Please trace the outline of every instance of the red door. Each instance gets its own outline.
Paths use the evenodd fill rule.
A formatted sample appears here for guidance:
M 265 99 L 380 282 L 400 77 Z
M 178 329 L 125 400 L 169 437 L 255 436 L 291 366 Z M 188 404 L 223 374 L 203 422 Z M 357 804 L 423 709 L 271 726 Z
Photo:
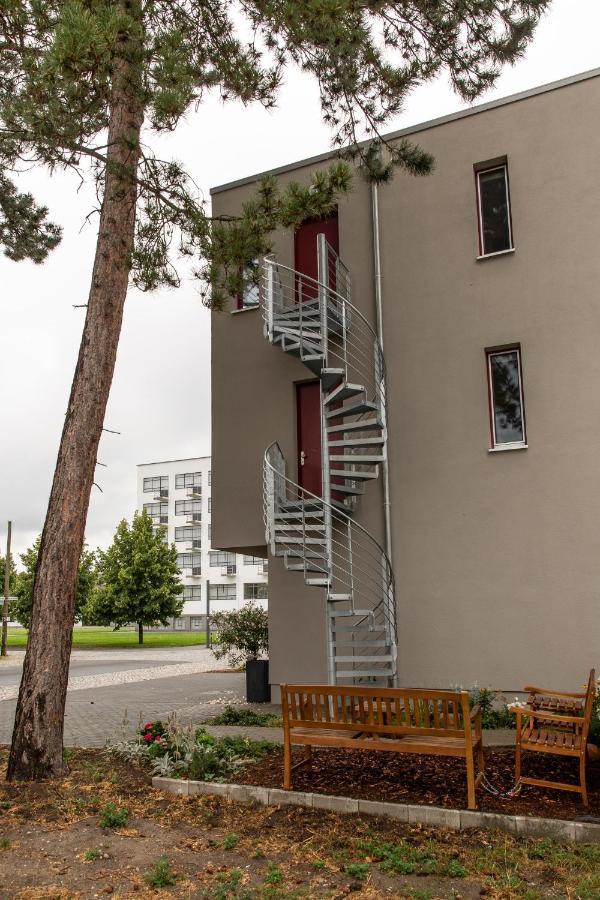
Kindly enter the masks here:
M 326 239 L 336 252 L 339 253 L 339 242 L 338 219 L 337 214 L 324 218 L 307 220 L 300 225 L 296 231 L 294 247 L 295 259 L 294 267 L 296 271 L 310 277 L 307 279 L 297 278 L 296 293 L 297 303 L 316 298 L 318 292 L 313 282 L 308 279 L 318 279 L 317 235 L 321 233 L 325 234 Z
M 321 427 L 320 398 L 320 381 L 310 381 L 296 385 L 297 421 L 298 482 L 301 487 L 320 497 L 322 493 Z

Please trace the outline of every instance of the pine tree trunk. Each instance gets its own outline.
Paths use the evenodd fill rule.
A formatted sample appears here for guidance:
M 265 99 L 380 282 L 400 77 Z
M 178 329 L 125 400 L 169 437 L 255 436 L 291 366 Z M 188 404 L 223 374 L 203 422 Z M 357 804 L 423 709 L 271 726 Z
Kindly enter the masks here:
M 99 443 L 114 370 L 126 296 L 134 236 L 137 190 L 133 176 L 137 169 L 143 109 L 139 84 L 139 37 L 124 37 L 115 64 L 108 136 L 109 145 L 99 229 L 84 329 L 59 450 L 34 581 L 31 625 L 19 694 L 7 775 L 8 780 L 39 780 L 63 774 L 63 728 L 78 570 Z M 122 0 L 129 11 L 140 14 L 139 0 Z
M 138 623 L 138 642 L 141 646 L 144 642 L 144 638 L 143 623 L 140 623 L 142 622 Z

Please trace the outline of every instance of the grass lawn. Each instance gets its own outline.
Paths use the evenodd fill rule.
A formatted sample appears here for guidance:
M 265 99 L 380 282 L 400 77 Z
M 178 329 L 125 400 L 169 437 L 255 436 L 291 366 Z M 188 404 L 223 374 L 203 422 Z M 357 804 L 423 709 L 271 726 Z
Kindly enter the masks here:
M 118 648 L 139 648 L 137 629 L 122 629 L 115 631 L 109 628 L 91 627 L 76 627 L 73 632 L 73 647 L 78 648 L 103 649 Z M 206 643 L 206 636 L 204 632 L 145 632 L 143 648 L 176 647 L 194 645 L 202 645 Z M 8 629 L 8 646 L 14 648 L 25 648 L 27 641 L 27 630 L 17 627 Z
M 98 751 L 68 750 L 69 775 L 43 784 L 8 784 L 3 781 L 7 750 L 0 747 L 0 896 L 19 900 L 89 898 L 113 893 L 120 898 L 159 896 L 229 900 L 297 900 L 301 898 L 371 900 L 387 898 L 489 900 L 541 900 L 548 897 L 593 900 L 600 898 L 600 845 L 561 845 L 547 839 L 530 839 L 485 831 L 455 833 L 419 825 L 284 806 L 277 808 L 253 807 L 215 797 L 165 795 L 151 787 L 150 773 L 140 765 Z

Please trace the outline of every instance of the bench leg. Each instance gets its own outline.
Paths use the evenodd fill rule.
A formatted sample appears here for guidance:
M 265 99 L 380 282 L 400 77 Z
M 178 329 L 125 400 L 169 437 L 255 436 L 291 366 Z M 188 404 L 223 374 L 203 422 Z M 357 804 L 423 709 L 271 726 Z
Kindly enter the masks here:
M 285 740 L 284 745 L 284 782 L 283 786 L 284 790 L 291 790 L 292 784 L 291 767 L 291 744 L 289 740 Z
M 521 777 L 521 752 L 520 735 L 518 735 L 517 738 L 515 754 L 515 783 L 519 781 Z
M 468 793 L 468 808 L 472 810 L 477 808 L 475 789 L 475 774 L 474 755 L 471 747 L 471 751 L 466 754 L 467 783 Z
M 584 806 L 588 807 L 588 800 L 586 780 L 586 758 L 585 753 L 580 756 L 580 780 L 582 801 Z
M 485 765 L 484 761 L 483 742 L 481 738 L 478 748 L 478 763 L 479 773 L 482 774 L 484 773 L 484 765 Z

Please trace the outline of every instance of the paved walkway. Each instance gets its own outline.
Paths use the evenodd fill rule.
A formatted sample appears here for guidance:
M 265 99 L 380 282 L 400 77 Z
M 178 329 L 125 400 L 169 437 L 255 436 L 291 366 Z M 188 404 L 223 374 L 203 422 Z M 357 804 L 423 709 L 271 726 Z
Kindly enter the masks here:
M 209 649 L 194 647 L 144 650 L 72 651 L 65 720 L 65 742 L 66 746 L 102 747 L 108 740 L 133 736 L 140 722 L 176 715 L 183 724 L 198 723 L 215 716 L 226 706 L 245 704 L 245 676 L 241 673 L 209 671 L 220 666 Z M 10 743 L 23 655 L 16 652 L 0 663 L 0 744 Z M 215 734 L 242 734 L 250 738 L 283 742 L 283 731 L 279 728 L 259 728 L 232 726 L 212 726 L 208 729 Z M 484 745 L 489 746 L 514 746 L 514 730 L 484 731 Z M 260 705 L 260 711 L 279 711 L 275 705 Z

